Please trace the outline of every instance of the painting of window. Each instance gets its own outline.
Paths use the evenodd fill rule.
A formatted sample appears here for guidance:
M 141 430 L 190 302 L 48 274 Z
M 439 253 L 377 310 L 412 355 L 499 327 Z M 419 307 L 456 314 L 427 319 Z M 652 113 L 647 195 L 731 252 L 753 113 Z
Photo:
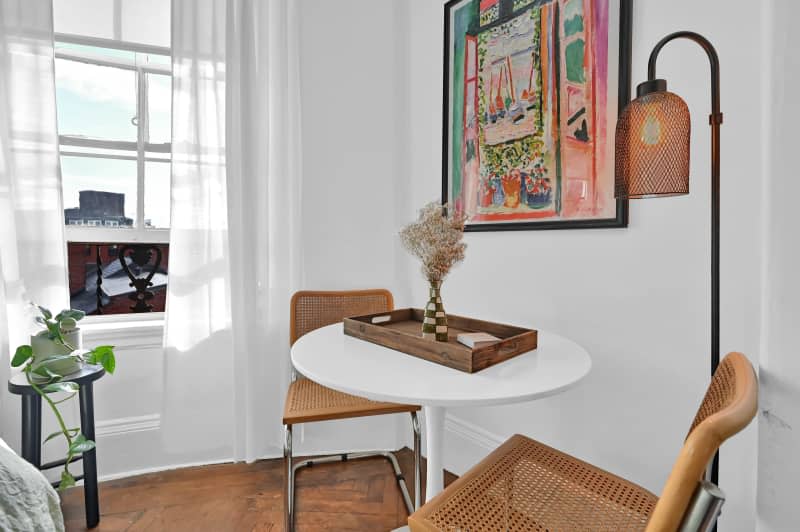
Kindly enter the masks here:
M 621 40 L 630 41 L 630 28 L 619 25 L 621 9 L 630 9 L 628 0 L 453 0 L 445 6 L 447 45 L 446 49 L 445 164 L 443 179 L 443 199 L 468 216 L 467 230 L 533 229 L 624 226 L 627 222 L 626 204 L 614 198 L 613 153 L 613 127 L 619 107 L 618 87 L 628 87 L 628 72 L 617 64 Z

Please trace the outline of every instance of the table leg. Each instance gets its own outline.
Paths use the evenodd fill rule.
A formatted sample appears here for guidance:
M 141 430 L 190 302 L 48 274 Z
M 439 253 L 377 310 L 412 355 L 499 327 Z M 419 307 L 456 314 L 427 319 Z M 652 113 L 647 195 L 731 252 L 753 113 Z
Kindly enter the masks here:
M 426 426 L 425 434 L 427 447 L 427 472 L 426 495 L 426 502 L 432 498 L 443 490 L 443 476 L 442 453 L 444 433 L 445 408 L 437 406 L 423 406 L 425 416 Z
M 99 507 L 97 477 L 96 450 L 93 449 L 83 454 L 84 494 L 85 509 L 87 528 L 95 528 L 99 522 Z M 95 441 L 95 433 L 93 403 L 93 383 L 90 382 L 81 386 L 79 392 L 81 431 L 87 439 Z
M 42 408 L 41 397 L 37 394 L 23 394 L 21 398 L 22 402 L 22 445 L 21 452 L 23 458 L 39 470 L 41 464 L 41 416 Z

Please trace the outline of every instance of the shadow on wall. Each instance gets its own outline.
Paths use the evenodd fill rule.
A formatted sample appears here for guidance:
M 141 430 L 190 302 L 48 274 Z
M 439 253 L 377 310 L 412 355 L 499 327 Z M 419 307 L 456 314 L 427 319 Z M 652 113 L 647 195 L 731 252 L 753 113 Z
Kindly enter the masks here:
M 164 362 L 162 422 L 161 429 L 163 445 L 162 450 L 170 463 L 189 463 L 232 458 L 234 426 L 232 385 L 233 381 L 232 346 L 232 335 L 229 328 L 215 332 L 185 349 L 167 346 L 164 351 Z
M 785 530 L 789 523 L 800 523 L 800 506 L 784 504 L 786 494 L 797 491 L 796 479 L 800 477 L 800 465 L 796 459 L 782 460 L 775 457 L 794 457 L 800 447 L 800 416 L 794 406 L 800 404 L 800 384 L 776 374 L 762 366 L 759 370 L 760 389 L 759 436 L 758 446 L 759 452 L 758 468 L 759 474 L 759 485 L 757 493 L 757 501 L 760 525 L 766 525 L 765 530 Z

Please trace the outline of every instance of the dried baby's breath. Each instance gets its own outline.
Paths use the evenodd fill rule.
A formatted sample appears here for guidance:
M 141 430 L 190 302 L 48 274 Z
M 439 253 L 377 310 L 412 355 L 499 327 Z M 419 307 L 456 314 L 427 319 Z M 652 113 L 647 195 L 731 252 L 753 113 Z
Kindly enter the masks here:
M 462 241 L 464 226 L 466 218 L 463 214 L 457 214 L 447 210 L 447 206 L 436 202 L 431 202 L 420 210 L 418 221 L 407 226 L 400 232 L 400 237 L 405 248 L 412 254 L 421 260 L 423 274 L 429 282 L 440 283 L 447 275 L 453 266 L 463 260 L 465 256 L 466 244 Z

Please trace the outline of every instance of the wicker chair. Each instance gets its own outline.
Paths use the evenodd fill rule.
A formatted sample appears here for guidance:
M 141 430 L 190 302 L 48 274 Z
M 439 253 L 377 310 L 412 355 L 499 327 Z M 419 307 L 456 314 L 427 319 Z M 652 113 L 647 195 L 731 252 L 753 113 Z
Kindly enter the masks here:
M 705 529 L 716 521 L 717 513 L 708 511 L 699 516 L 705 527 L 685 526 L 689 519 L 698 520 L 695 493 L 714 486 L 702 480 L 708 464 L 721 443 L 744 428 L 755 416 L 757 405 L 757 381 L 752 366 L 741 353 L 731 353 L 722 361 L 713 378 L 660 498 L 638 485 L 521 435 L 515 435 L 410 517 L 409 524 L 412 532 L 443 531 L 635 531 L 660 532 Z
M 322 463 L 380 456 L 388 460 L 392 466 L 405 504 L 410 515 L 420 504 L 421 467 L 420 462 L 420 426 L 417 414 L 420 406 L 377 402 L 333 390 L 302 377 L 298 378 L 293 369 L 293 377 L 287 395 L 284 409 L 283 422 L 285 429 L 284 456 L 286 468 L 286 531 L 294 531 L 294 482 L 296 471 L 300 468 Z M 349 453 L 308 459 L 292 464 L 292 428 L 295 424 L 410 412 L 414 437 L 415 501 L 413 505 L 397 459 L 392 453 L 384 451 Z M 383 312 L 393 309 L 393 296 L 387 289 L 350 291 L 302 291 L 295 293 L 291 301 L 291 318 L 290 341 L 292 345 L 303 335 L 321 327 L 340 322 L 346 317 Z

